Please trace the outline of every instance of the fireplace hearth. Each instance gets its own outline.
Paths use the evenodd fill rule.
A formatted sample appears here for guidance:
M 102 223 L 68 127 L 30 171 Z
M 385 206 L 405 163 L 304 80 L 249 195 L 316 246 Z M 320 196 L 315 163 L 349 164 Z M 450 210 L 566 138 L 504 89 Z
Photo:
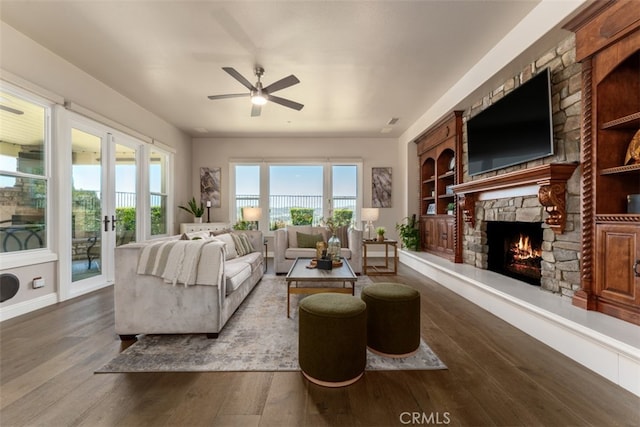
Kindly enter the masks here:
M 537 286 L 541 286 L 541 270 L 543 233 L 541 223 L 491 221 L 487 223 L 488 269 Z

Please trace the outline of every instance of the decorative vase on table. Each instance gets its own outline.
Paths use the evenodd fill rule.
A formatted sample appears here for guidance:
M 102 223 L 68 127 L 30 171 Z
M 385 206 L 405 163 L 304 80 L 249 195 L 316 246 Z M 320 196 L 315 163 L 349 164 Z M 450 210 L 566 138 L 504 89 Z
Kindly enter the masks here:
M 334 234 L 328 239 L 328 244 L 327 253 L 331 256 L 332 260 L 336 261 L 340 260 L 341 244 L 341 242 L 339 238 Z
M 202 217 L 194 217 L 194 223 L 202 223 Z

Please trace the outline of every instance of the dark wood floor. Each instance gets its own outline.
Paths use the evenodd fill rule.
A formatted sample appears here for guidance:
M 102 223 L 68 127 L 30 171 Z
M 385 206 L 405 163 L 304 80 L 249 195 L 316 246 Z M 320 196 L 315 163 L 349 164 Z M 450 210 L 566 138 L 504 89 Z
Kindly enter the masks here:
M 95 370 L 115 356 L 124 347 L 114 333 L 113 289 L 107 289 L 23 316 L 0 323 L 0 425 L 87 426 L 198 426 L 304 426 L 311 425 L 380 426 L 441 424 L 462 425 L 553 425 L 640 426 L 640 399 L 408 268 L 401 265 L 396 277 L 373 277 L 374 281 L 401 281 L 418 289 L 422 295 L 422 336 L 448 366 L 448 371 L 367 372 L 361 380 L 346 389 L 328 389 L 310 384 L 297 372 L 95 374 Z

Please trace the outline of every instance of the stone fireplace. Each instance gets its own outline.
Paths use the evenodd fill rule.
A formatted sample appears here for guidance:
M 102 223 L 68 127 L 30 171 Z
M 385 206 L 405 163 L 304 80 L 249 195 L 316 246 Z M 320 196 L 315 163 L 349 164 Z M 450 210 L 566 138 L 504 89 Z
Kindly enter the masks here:
M 463 262 L 484 269 L 492 270 L 553 292 L 558 292 L 570 296 L 580 285 L 580 265 L 579 191 L 574 174 L 577 164 L 573 163 L 543 165 L 463 183 L 454 187 L 461 201 L 465 224 L 462 243 L 463 253 Z M 522 233 L 527 234 L 533 258 L 510 268 L 508 264 L 511 246 L 520 243 L 520 237 Z M 522 254 L 530 249 L 521 248 Z

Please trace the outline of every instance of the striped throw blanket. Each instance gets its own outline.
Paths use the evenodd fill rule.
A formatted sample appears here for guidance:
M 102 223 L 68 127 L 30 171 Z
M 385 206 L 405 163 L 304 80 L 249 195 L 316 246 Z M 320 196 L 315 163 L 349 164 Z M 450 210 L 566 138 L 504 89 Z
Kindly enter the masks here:
M 223 271 L 224 250 L 221 243 L 210 240 L 177 240 L 163 241 L 146 245 L 142 250 L 139 259 L 137 273 L 144 275 L 151 275 L 162 277 L 165 282 L 175 284 L 180 283 L 185 285 L 204 284 L 214 285 L 219 283 L 219 279 Z M 200 262 L 204 255 L 208 262 Z

